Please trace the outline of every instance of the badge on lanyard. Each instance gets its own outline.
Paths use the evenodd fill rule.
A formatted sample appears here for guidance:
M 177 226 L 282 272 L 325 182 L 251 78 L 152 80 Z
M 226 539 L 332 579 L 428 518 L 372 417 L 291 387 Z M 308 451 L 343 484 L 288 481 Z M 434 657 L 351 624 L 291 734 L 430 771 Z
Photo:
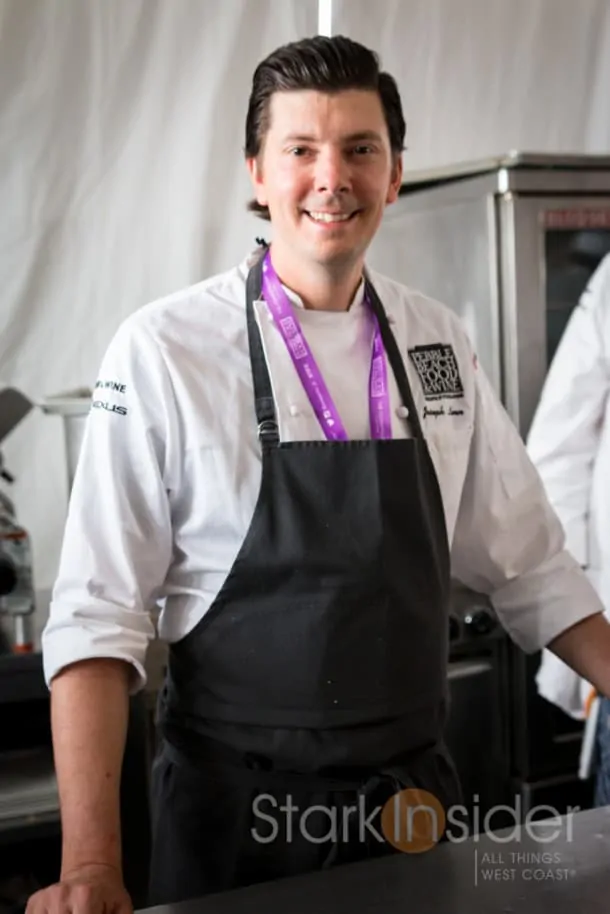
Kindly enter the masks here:
M 328 440 L 348 440 L 348 436 L 333 400 L 302 331 L 297 317 L 272 264 L 268 250 L 263 261 L 262 280 L 262 291 L 276 325 L 284 341 L 312 407 Z M 372 319 L 374 330 L 369 382 L 369 411 L 372 439 L 390 439 L 392 435 L 389 392 L 388 388 L 386 358 L 378 322 L 365 293 L 365 301 Z

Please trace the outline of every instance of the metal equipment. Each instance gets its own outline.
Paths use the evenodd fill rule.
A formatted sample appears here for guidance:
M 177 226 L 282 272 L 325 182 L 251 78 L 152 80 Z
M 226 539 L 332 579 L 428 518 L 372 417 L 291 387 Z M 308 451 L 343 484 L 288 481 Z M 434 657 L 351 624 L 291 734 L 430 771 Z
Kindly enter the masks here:
M 35 598 L 33 582 L 31 544 L 29 534 L 17 521 L 13 502 L 5 491 L 0 491 L 0 616 L 10 617 L 13 625 L 13 640 L 3 630 L 0 651 L 28 652 L 32 650 L 31 617 L 35 609 Z M 18 425 L 31 409 L 33 404 L 19 391 L 9 387 L 0 390 L 0 443 Z M 0 475 L 5 483 L 13 483 L 13 477 L 4 466 L 2 456 L 0 452 Z
M 610 157 L 524 154 L 513 151 L 506 156 L 408 175 L 397 204 L 389 207 L 367 258 L 370 266 L 450 307 L 460 316 L 470 336 L 480 362 L 522 436 L 526 437 L 551 359 L 572 312 L 596 267 L 610 250 Z M 591 797 L 591 784 L 577 777 L 583 726 L 538 696 L 534 679 L 541 657 L 525 655 L 512 646 L 506 655 L 495 655 L 497 681 L 508 681 L 508 698 L 501 711 L 510 729 L 510 767 L 513 792 L 521 798 L 524 812 L 544 802 L 560 810 L 572 805 L 587 806 Z M 477 725 L 480 734 L 496 732 L 493 719 L 475 719 L 467 702 L 453 702 L 454 726 L 466 733 Z M 498 713 L 498 705 L 489 703 L 487 714 Z M 475 752 L 469 764 L 477 764 Z M 477 656 L 475 643 L 471 659 Z

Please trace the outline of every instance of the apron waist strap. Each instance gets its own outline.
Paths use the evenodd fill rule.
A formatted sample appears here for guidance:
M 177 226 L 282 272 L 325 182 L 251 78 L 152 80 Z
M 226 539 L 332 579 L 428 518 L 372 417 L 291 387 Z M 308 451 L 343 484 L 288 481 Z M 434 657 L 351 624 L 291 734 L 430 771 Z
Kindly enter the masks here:
M 330 769 L 319 772 L 298 771 L 270 768 L 266 760 L 244 754 L 216 740 L 196 734 L 178 733 L 172 728 L 163 732 L 163 751 L 174 764 L 201 772 L 213 780 L 231 781 L 256 789 L 296 790 L 305 788 L 312 791 L 367 792 L 378 789 L 380 785 L 387 785 L 389 795 L 413 785 L 408 774 L 411 764 L 374 768 L 354 768 Z M 419 769 L 428 757 L 432 759 L 438 752 L 437 746 L 421 750 L 413 760 Z

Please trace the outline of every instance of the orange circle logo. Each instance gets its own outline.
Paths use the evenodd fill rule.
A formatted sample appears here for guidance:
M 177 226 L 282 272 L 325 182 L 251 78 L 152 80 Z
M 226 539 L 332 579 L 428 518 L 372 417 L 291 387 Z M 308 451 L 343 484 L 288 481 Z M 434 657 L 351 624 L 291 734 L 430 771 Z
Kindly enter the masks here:
M 400 851 L 407 853 L 420 853 L 430 850 L 441 838 L 445 830 L 446 818 L 442 805 L 434 795 L 424 790 L 409 788 L 399 792 L 387 801 L 383 808 L 381 816 L 381 829 L 387 841 Z

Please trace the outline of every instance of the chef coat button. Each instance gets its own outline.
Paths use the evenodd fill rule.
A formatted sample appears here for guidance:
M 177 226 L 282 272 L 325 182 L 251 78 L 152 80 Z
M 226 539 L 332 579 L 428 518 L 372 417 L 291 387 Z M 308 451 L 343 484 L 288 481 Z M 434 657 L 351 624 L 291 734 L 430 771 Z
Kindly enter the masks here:
M 387 320 L 390 325 L 394 325 L 396 323 L 396 319 L 393 315 L 389 314 L 387 314 Z
M 400 418 L 407 418 L 409 415 L 409 410 L 406 406 L 402 405 L 398 407 L 397 406 L 396 413 Z
M 294 417 L 298 416 L 300 412 L 298 406 L 294 404 L 291 404 L 289 408 L 290 415 Z

